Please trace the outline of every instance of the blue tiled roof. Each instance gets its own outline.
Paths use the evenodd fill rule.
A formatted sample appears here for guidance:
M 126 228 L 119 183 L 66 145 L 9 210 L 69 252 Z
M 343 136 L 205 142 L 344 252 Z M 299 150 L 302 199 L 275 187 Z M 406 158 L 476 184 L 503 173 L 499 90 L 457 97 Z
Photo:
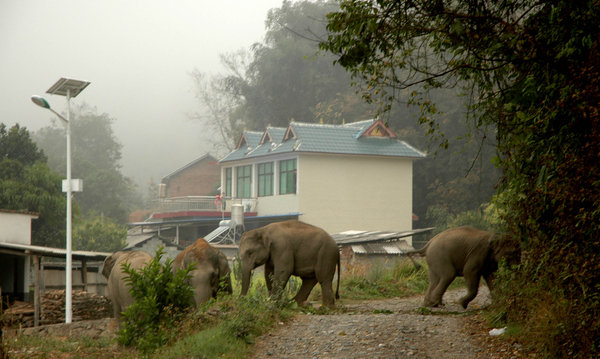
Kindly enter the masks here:
M 246 131 L 242 136 L 239 148 L 224 157 L 220 162 L 225 162 L 288 153 L 321 153 L 383 156 L 416 158 L 424 158 L 425 154 L 419 151 L 403 141 L 399 140 L 385 127 L 381 121 L 373 120 L 367 120 L 341 125 L 329 125 L 293 122 L 286 128 L 268 127 L 264 133 Z M 381 128 L 383 135 L 373 137 L 366 132 L 376 126 Z M 255 140 L 259 133 L 259 140 Z M 259 142 L 262 137 L 263 143 Z

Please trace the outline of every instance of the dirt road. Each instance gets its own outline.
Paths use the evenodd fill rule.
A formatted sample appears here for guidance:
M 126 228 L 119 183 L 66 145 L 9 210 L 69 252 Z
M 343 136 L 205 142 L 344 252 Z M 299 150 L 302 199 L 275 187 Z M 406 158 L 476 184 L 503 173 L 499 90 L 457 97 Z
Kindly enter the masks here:
M 524 357 L 518 346 L 501 339 L 490 337 L 488 330 L 478 312 L 479 308 L 489 305 L 490 301 L 488 289 L 482 287 L 479 294 L 466 311 L 454 303 L 463 294 L 464 290 L 448 291 L 444 297 L 445 307 L 428 312 L 418 312 L 422 296 L 400 299 L 394 299 L 348 303 L 341 302 L 343 308 L 342 313 L 327 315 L 300 315 L 267 334 L 258 338 L 253 358 L 433 358 L 466 359 L 489 358 L 519 358 Z

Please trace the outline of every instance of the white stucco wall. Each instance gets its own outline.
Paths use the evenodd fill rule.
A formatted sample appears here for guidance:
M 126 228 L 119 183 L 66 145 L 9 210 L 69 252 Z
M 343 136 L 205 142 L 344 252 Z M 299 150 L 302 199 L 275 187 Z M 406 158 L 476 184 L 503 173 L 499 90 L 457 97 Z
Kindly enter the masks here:
M 6 212 L 0 211 L 0 227 L 3 231 L 0 231 L 0 242 L 31 245 L 31 220 L 38 218 L 38 216 L 30 214 Z
M 412 159 L 386 157 L 301 154 L 298 164 L 298 190 L 299 212 L 303 214 L 300 219 L 324 229 L 331 234 L 349 230 L 394 230 L 399 231 L 412 229 Z
M 285 195 L 277 195 L 271 196 L 259 197 L 257 203 L 257 211 L 259 216 L 272 215 L 278 215 L 294 213 L 298 213 L 298 194 L 287 194 Z

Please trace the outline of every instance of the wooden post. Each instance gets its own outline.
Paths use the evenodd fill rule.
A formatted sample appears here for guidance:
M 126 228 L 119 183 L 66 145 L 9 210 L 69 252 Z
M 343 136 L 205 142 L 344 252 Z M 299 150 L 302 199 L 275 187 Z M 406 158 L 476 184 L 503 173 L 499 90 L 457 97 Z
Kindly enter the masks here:
M 83 290 L 87 292 L 88 289 L 87 284 L 87 263 L 85 259 L 82 259 L 81 275 L 83 287 Z
M 39 326 L 40 314 L 40 284 L 39 286 L 40 278 L 40 257 L 37 255 L 33 255 L 34 267 L 34 327 Z

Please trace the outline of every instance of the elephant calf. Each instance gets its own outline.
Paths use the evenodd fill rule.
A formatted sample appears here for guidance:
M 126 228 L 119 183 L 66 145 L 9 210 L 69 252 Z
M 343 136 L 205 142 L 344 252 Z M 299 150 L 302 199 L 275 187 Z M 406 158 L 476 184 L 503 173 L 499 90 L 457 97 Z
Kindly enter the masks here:
M 469 226 L 463 226 L 446 230 L 433 237 L 424 248 L 406 253 L 416 266 L 419 267 L 412 257 L 415 253 L 426 257 L 429 273 L 429 287 L 425 296 L 423 306 L 434 307 L 442 304 L 442 298 L 447 288 L 457 276 L 464 276 L 468 292 L 459 302 L 465 310 L 470 301 L 474 299 L 477 294 L 481 276 L 483 276 L 488 286 L 492 290 L 493 273 L 497 270 L 499 261 L 504 258 L 511 264 L 517 264 L 520 258 L 520 248 L 518 242 Z
M 240 242 L 240 255 L 242 266 L 242 295 L 247 294 L 253 269 L 264 264 L 264 271 L 267 288 L 272 295 L 277 296 L 281 294 L 291 275 L 299 276 L 302 280 L 301 287 L 294 298 L 299 305 L 303 305 L 317 281 L 322 287 L 322 304 L 333 308 L 335 302 L 332 285 L 337 265 L 338 277 L 335 299 L 339 298 L 340 266 L 340 256 L 338 246 L 331 236 L 322 229 L 296 220 L 280 222 L 272 223 L 263 227 L 245 232 L 242 236 Z
M 146 266 L 153 258 L 151 255 L 143 251 L 118 251 L 106 258 L 103 265 L 102 274 L 107 280 L 109 296 L 113 305 L 113 313 L 115 318 L 120 319 L 121 313 L 134 302 L 133 298 L 129 292 L 129 286 L 125 281 L 126 274 L 120 266 L 124 263 L 129 263 L 132 269 L 138 270 Z
M 224 290 L 231 294 L 232 290 L 230 275 L 230 269 L 225 255 L 219 250 L 211 245 L 202 238 L 200 238 L 195 242 L 186 248 L 180 253 L 176 257 L 173 264 L 173 271 L 175 272 L 179 269 L 185 269 L 190 264 L 195 264 L 194 268 L 190 273 L 190 284 L 194 290 L 194 300 L 196 305 L 202 304 L 211 298 L 216 298 L 221 284 L 224 284 Z

